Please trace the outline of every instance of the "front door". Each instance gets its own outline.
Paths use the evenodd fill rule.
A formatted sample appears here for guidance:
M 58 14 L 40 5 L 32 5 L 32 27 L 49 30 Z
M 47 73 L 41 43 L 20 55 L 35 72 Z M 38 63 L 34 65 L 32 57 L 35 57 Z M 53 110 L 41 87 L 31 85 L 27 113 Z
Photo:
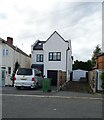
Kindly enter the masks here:
M 1 77 L 0 82 L 0 86 L 5 86 L 6 73 L 6 68 L 5 67 L 1 67 Z
M 51 82 L 52 87 L 53 86 L 57 86 L 57 71 L 55 70 L 48 70 L 47 73 L 47 77 L 52 79 Z

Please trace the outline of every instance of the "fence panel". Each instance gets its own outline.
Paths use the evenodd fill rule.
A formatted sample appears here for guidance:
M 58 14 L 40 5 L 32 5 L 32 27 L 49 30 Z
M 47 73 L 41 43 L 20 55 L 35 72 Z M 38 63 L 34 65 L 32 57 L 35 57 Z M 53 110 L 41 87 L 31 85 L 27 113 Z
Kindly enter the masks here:
M 57 86 L 57 88 L 59 91 L 61 87 L 65 84 L 66 80 L 66 72 L 62 71 L 58 71 Z
M 94 93 L 98 90 L 98 91 L 103 89 L 101 87 L 102 82 L 100 77 L 102 72 L 103 71 L 97 70 L 92 70 L 94 71 L 89 71 L 88 74 L 88 78 L 89 84 L 91 88 Z

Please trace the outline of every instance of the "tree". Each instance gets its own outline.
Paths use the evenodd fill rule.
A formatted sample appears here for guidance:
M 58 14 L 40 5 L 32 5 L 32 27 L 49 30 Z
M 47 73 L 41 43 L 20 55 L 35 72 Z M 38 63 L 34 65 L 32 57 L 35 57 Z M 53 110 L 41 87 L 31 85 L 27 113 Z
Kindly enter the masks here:
M 101 86 L 104 91 L 104 70 L 101 74 L 101 76 L 100 76 L 102 81 L 102 85 Z
M 19 65 L 18 61 L 16 61 L 15 65 L 11 78 L 12 82 L 12 86 L 14 86 L 14 77 L 16 72 L 20 65 Z
M 89 60 L 86 62 L 76 60 L 75 62 L 74 60 L 73 69 L 73 70 L 78 69 L 80 69 L 90 71 L 92 70 L 92 62 L 93 61 Z
M 98 44 L 93 52 L 92 59 L 91 58 L 93 66 L 93 68 L 96 64 L 96 58 L 101 52 L 101 48 L 99 46 Z
M 93 52 L 93 54 L 91 60 L 87 60 L 86 62 L 76 60 L 75 62 L 74 60 L 73 69 L 73 70 L 77 69 L 88 70 L 86 71 L 91 71 L 96 64 L 96 57 L 101 53 L 101 49 L 98 44 Z
M 88 60 L 86 63 L 86 69 L 87 71 L 91 71 L 93 67 L 93 64 L 91 60 Z

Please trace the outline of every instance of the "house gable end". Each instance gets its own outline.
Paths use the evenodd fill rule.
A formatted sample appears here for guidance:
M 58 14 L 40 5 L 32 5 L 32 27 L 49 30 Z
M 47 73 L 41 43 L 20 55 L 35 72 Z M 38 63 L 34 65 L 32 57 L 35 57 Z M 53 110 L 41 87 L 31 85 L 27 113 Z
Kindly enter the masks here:
M 64 42 L 68 42 L 69 41 L 65 41 L 63 37 L 56 31 L 54 31 L 53 34 L 49 35 L 51 36 L 46 40 L 47 43 L 48 39 L 49 41 L 51 37 L 55 34 L 57 34 Z

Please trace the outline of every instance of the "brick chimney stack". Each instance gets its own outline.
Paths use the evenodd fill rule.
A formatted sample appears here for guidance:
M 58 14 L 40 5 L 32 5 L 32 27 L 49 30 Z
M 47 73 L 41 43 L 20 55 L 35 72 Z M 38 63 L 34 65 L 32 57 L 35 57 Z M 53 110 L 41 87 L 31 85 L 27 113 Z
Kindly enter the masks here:
M 13 38 L 11 37 L 7 37 L 7 43 L 11 45 L 13 45 Z

